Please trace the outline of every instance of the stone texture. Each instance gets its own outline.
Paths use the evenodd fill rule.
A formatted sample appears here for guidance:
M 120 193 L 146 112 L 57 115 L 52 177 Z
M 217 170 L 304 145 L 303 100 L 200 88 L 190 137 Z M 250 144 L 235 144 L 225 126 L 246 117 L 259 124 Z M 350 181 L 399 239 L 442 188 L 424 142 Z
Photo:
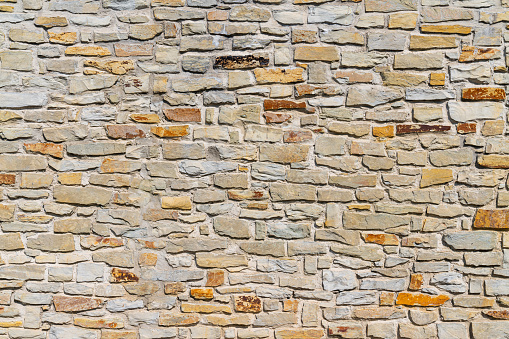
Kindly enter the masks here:
M 14 339 L 37 338 L 144 339 L 155 338 L 234 339 L 276 338 L 503 338 L 508 337 L 509 276 L 508 195 L 509 148 L 506 144 L 506 87 L 509 83 L 505 48 L 508 0 L 258 0 L 253 2 L 205 0 L 6 0 L 0 7 L 3 39 L 0 67 L 0 337 Z
M 498 118 L 501 114 L 503 110 L 503 106 L 497 103 L 492 103 L 486 102 L 478 103 L 456 102 L 449 102 L 448 105 L 449 114 L 452 120 L 462 122 L 473 120 L 484 119 L 494 119 Z

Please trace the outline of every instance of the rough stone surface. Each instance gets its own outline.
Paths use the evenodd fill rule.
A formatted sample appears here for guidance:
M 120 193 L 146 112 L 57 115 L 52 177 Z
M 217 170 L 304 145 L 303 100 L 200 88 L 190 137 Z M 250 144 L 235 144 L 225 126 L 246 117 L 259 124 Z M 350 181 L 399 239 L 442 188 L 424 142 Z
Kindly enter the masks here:
M 0 7 L 2 45 L 0 61 L 0 339 L 177 339 L 468 338 L 509 338 L 509 203 L 506 88 L 509 84 L 506 25 L 509 21 L 509 0 L 102 0 L 5 0 Z

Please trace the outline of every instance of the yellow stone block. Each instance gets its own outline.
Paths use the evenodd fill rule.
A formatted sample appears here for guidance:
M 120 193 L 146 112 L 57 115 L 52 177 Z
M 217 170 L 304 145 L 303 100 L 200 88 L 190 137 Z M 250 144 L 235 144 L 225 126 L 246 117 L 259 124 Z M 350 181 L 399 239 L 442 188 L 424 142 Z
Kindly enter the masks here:
M 391 14 L 389 18 L 389 28 L 392 29 L 413 29 L 417 26 L 418 13 L 394 13 L 396 14 Z
M 162 208 L 169 209 L 189 210 L 193 207 L 192 206 L 191 198 L 187 196 L 183 196 L 179 197 L 162 197 Z

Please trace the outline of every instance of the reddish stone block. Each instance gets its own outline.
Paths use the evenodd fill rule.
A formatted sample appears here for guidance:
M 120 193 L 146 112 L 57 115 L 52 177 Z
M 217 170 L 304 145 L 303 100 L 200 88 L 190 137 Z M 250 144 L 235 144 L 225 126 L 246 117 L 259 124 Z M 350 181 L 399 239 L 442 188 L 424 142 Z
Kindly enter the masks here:
M 111 275 L 111 282 L 117 282 L 115 283 L 124 282 L 137 282 L 139 281 L 139 277 L 134 274 L 134 273 L 127 270 L 116 268 L 112 268 Z
M 176 108 L 174 109 L 164 109 L 163 111 L 165 115 L 168 119 L 172 121 L 185 122 L 201 122 L 201 110 L 197 108 Z
M 56 312 L 77 312 L 89 310 L 98 308 L 102 305 L 102 300 L 97 298 L 78 297 L 62 296 L 54 296 L 53 301 L 55 308 Z
M 16 176 L 15 174 L 0 174 L 0 185 L 11 185 L 15 184 Z
M 29 152 L 37 153 L 41 154 L 50 155 L 57 158 L 63 158 L 63 152 L 64 146 L 62 145 L 51 143 L 35 143 L 33 144 L 24 144 L 25 149 Z
M 364 241 L 368 243 L 374 243 L 382 245 L 399 245 L 399 241 L 397 236 L 396 235 L 388 234 L 363 234 Z
M 306 107 L 306 103 L 304 102 L 300 102 L 289 100 L 282 100 L 284 99 L 279 100 L 267 99 L 268 100 L 264 100 L 264 109 L 267 110 L 291 109 L 305 109 Z
M 457 132 L 461 134 L 475 133 L 477 124 L 475 123 L 459 123 L 456 128 L 457 128 Z
M 483 313 L 488 316 L 495 319 L 509 320 L 509 310 L 497 310 L 495 311 L 484 311 Z
M 423 281 L 423 275 L 421 274 L 412 274 L 411 276 L 411 280 L 409 285 L 409 289 L 412 290 L 418 290 L 422 287 Z
M 396 125 L 396 133 L 397 135 L 413 133 L 439 132 L 443 132 L 451 130 L 451 126 L 441 125 L 423 125 L 413 124 L 409 124 L 407 125 Z
M 237 312 L 257 313 L 261 312 L 261 299 L 256 296 L 244 295 L 242 296 L 236 296 L 235 299 L 235 308 Z
M 292 115 L 288 113 L 278 113 L 266 112 L 263 114 L 266 121 L 266 123 L 281 123 L 292 120 Z

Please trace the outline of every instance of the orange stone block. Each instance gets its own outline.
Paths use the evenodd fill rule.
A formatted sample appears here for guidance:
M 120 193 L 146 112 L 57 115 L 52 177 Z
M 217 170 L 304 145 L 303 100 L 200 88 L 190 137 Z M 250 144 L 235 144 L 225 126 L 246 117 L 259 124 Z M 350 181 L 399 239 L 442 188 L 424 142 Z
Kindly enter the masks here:
M 430 76 L 429 84 L 432 86 L 444 86 L 445 84 L 445 73 L 431 73 Z
M 237 312 L 257 313 L 261 312 L 261 306 L 262 306 L 260 297 L 247 295 L 242 295 L 240 296 L 235 296 L 235 308 Z
M 86 236 L 81 238 L 81 246 L 85 248 L 88 248 L 93 250 L 104 247 L 111 247 L 111 248 L 123 246 L 123 240 L 120 238 L 115 238 L 103 237 L 91 235 L 92 236 Z
M 15 184 L 16 179 L 16 175 L 14 174 L 0 174 L 0 185 L 11 185 Z
M 207 272 L 207 281 L 205 285 L 205 286 L 210 287 L 215 287 L 224 284 L 224 271 L 220 270 L 211 270 Z
M 50 155 L 57 158 L 63 158 L 63 145 L 51 143 L 36 143 L 34 144 L 24 144 L 25 149 L 29 152 L 37 153 L 41 154 Z
M 462 98 L 465 100 L 479 101 L 486 100 L 505 100 L 506 96 L 506 92 L 503 88 L 485 87 L 481 87 L 477 88 L 464 88 L 462 91 Z
M 75 32 L 66 32 L 60 33 L 48 32 L 49 36 L 49 41 L 53 43 L 64 44 L 74 44 L 77 40 L 77 33 Z
M 92 67 L 109 72 L 109 73 L 122 75 L 127 73 L 129 71 L 134 69 L 134 60 L 107 60 L 103 61 L 99 60 L 84 60 L 84 66 L 88 67 Z M 96 70 L 88 70 L 88 72 L 92 72 Z
M 298 310 L 299 304 L 299 300 L 293 300 L 287 299 L 283 301 L 283 311 L 288 312 L 297 312 Z
M 97 298 L 79 297 L 62 296 L 58 295 L 53 297 L 53 301 L 55 308 L 56 312 L 77 312 L 89 310 L 98 308 L 102 305 L 102 300 Z
M 58 180 L 60 184 L 67 185 L 81 185 L 82 179 L 82 173 L 77 172 L 79 173 L 59 173 L 58 176 Z
M 395 294 L 394 292 L 381 292 L 380 295 L 380 306 L 390 306 L 394 304 Z
M 440 306 L 450 299 L 447 295 L 430 295 L 418 293 L 400 292 L 397 297 L 396 302 L 397 305 L 417 306 L 421 306 L 425 307 L 430 306 Z
M 422 287 L 423 281 L 423 275 L 421 274 L 413 274 L 412 273 L 410 282 L 409 287 L 410 290 L 418 290 Z
M 105 158 L 102 163 L 100 169 L 102 173 L 128 173 L 140 169 L 139 164 L 135 161 L 130 161 L 118 160 L 109 158 Z
M 192 202 L 190 197 L 186 196 L 183 196 L 179 197 L 162 197 L 161 202 L 162 209 L 163 208 L 168 209 L 187 210 L 191 210 L 192 208 Z
M 134 273 L 124 269 L 114 268 L 112 268 L 110 281 L 113 282 L 117 283 L 124 282 L 137 282 L 139 281 L 139 277 Z
M 133 114 L 129 117 L 134 121 L 140 123 L 159 123 L 160 121 L 160 117 L 156 114 Z
M 484 311 L 483 313 L 491 318 L 497 319 L 508 320 L 509 320 L 509 310 L 498 310 L 494 311 Z
M 505 169 L 509 168 L 509 156 L 505 155 L 490 154 L 486 154 L 484 155 L 480 155 L 477 160 L 478 164 L 483 167 L 492 168 L 500 168 Z
M 191 288 L 190 294 L 194 299 L 205 300 L 209 300 L 213 298 L 213 289 L 211 288 Z
M 477 125 L 476 123 L 459 123 L 457 126 L 457 132 L 461 134 L 476 133 L 476 129 Z
M 173 138 L 185 136 L 189 134 L 189 126 L 187 125 L 180 125 L 178 126 L 156 127 L 151 127 L 151 132 L 155 135 L 162 138 Z
M 460 25 L 434 25 L 424 24 L 422 25 L 421 26 L 421 32 L 432 33 L 455 34 L 467 35 L 471 33 L 472 29 L 472 27 Z
M 490 229 L 509 229 L 509 209 L 490 210 L 484 209 L 478 209 L 475 218 L 473 228 Z
M 390 125 L 386 126 L 374 126 L 373 129 L 373 135 L 374 137 L 387 138 L 391 138 L 395 136 L 395 128 L 393 125 Z
M 466 62 L 484 60 L 489 60 L 500 56 L 500 50 L 493 48 L 479 48 L 472 46 L 466 46 L 462 48 L 462 52 L 459 58 L 459 62 Z
M 392 234 L 362 234 L 363 237 L 365 242 L 370 243 L 374 243 L 382 245 L 398 245 L 399 241 L 397 236 Z
M 264 100 L 264 109 L 267 110 L 293 109 L 305 109 L 306 107 L 306 102 L 302 102 L 280 99 L 282 100 L 266 99 L 268 100 Z

